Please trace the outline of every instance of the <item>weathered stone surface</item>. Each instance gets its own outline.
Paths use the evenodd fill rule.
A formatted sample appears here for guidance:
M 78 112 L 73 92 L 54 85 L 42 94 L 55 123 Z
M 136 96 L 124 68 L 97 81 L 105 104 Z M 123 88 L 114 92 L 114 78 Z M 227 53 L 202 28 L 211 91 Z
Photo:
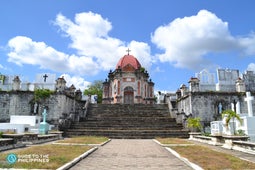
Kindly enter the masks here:
M 0 122 L 9 122 L 10 120 L 10 116 L 13 115 L 41 115 L 43 111 L 44 106 L 47 106 L 48 109 L 47 122 L 51 124 L 57 125 L 60 118 L 64 113 L 68 115 L 75 115 L 72 117 L 76 117 L 83 114 L 83 109 L 82 109 L 85 103 L 84 101 L 77 100 L 73 97 L 68 96 L 62 93 L 55 93 L 51 95 L 51 96 L 41 103 L 40 102 L 38 110 L 36 114 L 34 112 L 34 105 L 33 103 L 34 93 L 29 91 L 0 91 Z
M 220 102 L 222 106 L 222 110 L 231 109 L 231 103 L 239 101 L 240 103 L 240 109 L 241 113 L 247 113 L 247 104 L 244 100 L 245 93 L 231 92 L 190 92 L 184 96 L 178 99 L 177 100 L 177 108 L 180 112 L 183 109 L 186 114 L 193 113 L 191 114 L 195 117 L 200 117 L 202 122 L 204 122 L 208 123 L 215 120 L 219 120 L 221 119 L 221 115 L 219 112 L 219 104 Z

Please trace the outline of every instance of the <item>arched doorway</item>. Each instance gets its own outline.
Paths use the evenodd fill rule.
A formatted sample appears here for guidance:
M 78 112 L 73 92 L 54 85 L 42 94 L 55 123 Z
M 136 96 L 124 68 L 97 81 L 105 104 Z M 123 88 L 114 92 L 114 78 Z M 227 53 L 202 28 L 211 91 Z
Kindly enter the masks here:
M 132 87 L 128 86 L 129 87 L 125 87 L 124 90 L 124 104 L 133 104 L 134 102 L 134 89 Z

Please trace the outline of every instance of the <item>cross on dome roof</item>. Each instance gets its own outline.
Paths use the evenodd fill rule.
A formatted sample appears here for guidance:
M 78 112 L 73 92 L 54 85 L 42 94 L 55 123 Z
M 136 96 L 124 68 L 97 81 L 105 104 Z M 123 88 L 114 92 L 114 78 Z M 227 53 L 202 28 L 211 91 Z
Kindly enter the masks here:
M 130 51 L 132 51 L 128 48 L 126 51 L 128 52 L 128 56 Z
M 117 64 L 116 67 L 116 69 L 121 68 L 121 69 L 125 67 L 125 66 L 129 64 L 130 65 L 136 69 L 140 68 L 141 66 L 140 62 L 132 55 L 129 54 L 129 53 L 131 50 L 129 49 L 127 50 L 128 54 L 124 56 L 121 58 L 120 59 Z

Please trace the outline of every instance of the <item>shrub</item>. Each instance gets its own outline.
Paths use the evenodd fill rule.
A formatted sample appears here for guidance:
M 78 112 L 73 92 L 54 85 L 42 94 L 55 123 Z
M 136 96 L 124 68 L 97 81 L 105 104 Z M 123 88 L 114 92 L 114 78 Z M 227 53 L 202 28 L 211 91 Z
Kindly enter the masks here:
M 239 129 L 239 130 L 236 131 L 236 135 L 245 136 L 245 134 L 244 130 Z
M 201 131 L 202 127 L 200 120 L 200 118 L 196 117 L 198 118 L 188 118 L 187 121 L 187 127 L 191 129 L 191 131 L 196 132 Z

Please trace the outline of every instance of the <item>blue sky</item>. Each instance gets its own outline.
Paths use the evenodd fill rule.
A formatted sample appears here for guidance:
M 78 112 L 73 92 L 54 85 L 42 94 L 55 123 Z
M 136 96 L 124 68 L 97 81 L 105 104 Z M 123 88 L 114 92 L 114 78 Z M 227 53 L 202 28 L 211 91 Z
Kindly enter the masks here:
M 130 54 L 134 55 L 148 71 L 151 79 L 155 82 L 155 90 L 176 91 L 181 84 L 187 84 L 188 80 L 198 72 L 205 68 L 216 73 L 217 68 L 239 69 L 241 73 L 247 70 L 255 70 L 255 1 L 251 0 L 231 0 L 209 0 L 205 1 L 191 0 L 107 0 L 26 0 L 1 0 L 0 5 L 0 73 L 10 75 L 19 75 L 23 81 L 34 81 L 37 73 L 54 73 L 59 77 L 64 75 L 69 84 L 73 84 L 78 88 L 84 89 L 87 85 L 95 80 L 104 80 L 107 76 L 110 69 L 114 69 L 119 59 L 126 54 L 127 47 L 131 49 Z

